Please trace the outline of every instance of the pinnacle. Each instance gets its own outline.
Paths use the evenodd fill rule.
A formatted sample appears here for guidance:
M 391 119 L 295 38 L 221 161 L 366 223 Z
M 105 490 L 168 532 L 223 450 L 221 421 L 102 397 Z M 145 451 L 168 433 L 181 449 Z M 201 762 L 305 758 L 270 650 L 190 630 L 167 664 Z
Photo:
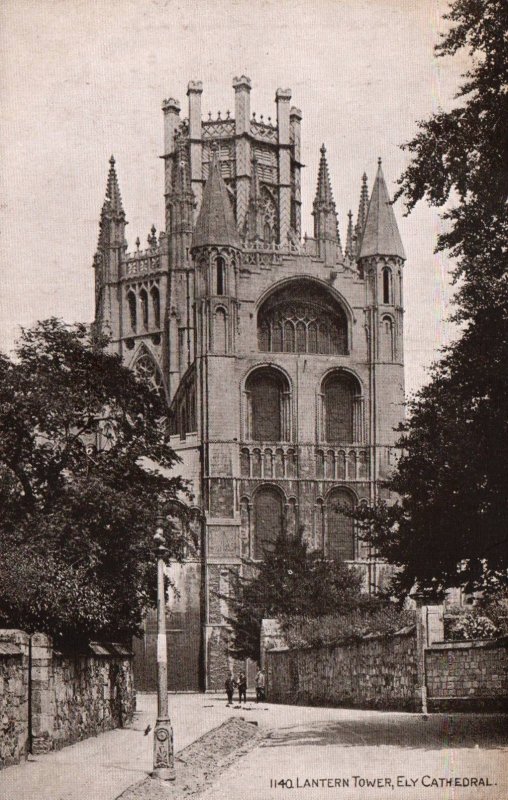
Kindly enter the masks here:
M 110 166 L 108 175 L 105 198 L 103 206 L 103 212 L 107 212 L 112 215 L 121 216 L 125 216 L 115 166 L 115 159 L 113 155 L 109 159 Z
M 314 207 L 318 203 L 334 203 L 333 196 L 326 155 L 326 148 L 323 143 L 320 149 L 321 155 L 318 172 L 318 177 L 316 193 L 314 203 Z
M 383 173 L 380 158 L 377 173 L 365 220 L 359 255 L 363 257 L 374 255 L 392 255 L 404 259 L 406 258 Z
M 217 152 L 213 151 L 208 178 L 203 191 L 201 207 L 196 224 L 193 239 L 193 247 L 203 247 L 213 245 L 223 245 L 237 248 L 241 247 L 240 241 L 227 188 L 221 174 Z

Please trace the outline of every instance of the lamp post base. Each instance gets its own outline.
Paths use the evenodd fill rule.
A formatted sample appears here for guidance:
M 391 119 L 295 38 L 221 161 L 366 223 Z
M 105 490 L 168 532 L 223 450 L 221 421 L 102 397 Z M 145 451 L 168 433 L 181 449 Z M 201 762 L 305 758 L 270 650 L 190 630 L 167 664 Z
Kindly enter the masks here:
M 161 718 L 157 720 L 154 732 L 154 768 L 151 774 L 152 777 L 167 781 L 175 780 L 174 754 L 173 747 L 173 730 L 169 718 Z

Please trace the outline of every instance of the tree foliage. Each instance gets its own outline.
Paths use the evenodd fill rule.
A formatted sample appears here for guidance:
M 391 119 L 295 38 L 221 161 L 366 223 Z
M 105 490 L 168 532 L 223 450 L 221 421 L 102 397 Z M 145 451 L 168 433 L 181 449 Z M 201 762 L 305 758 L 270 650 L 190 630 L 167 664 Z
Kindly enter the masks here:
M 318 618 L 328 614 L 345 614 L 355 609 L 366 609 L 375 605 L 375 600 L 361 591 L 362 581 L 360 574 L 342 562 L 328 559 L 319 550 L 309 551 L 308 546 L 302 538 L 281 536 L 265 553 L 261 562 L 248 568 L 243 576 L 233 573 L 229 593 L 226 598 L 232 613 L 229 620 L 233 633 L 232 653 L 239 658 L 251 658 L 259 662 L 259 654 L 261 623 L 263 619 L 297 617 Z
M 0 625 L 47 632 L 60 638 L 105 637 L 116 639 L 137 632 L 145 606 L 153 603 L 156 583 L 153 538 L 158 510 L 168 512 L 183 486 L 179 478 L 167 477 L 177 458 L 169 446 L 165 403 L 106 350 L 105 341 L 93 340 L 86 325 L 67 326 L 53 318 L 23 332 L 13 360 L 0 355 Z M 173 524 L 166 513 L 165 530 L 170 558 L 182 558 L 185 526 Z M 93 446 L 99 436 L 103 444 L 98 450 Z
M 507 197 L 508 193 L 508 5 L 502 0 L 454 0 L 446 17 L 450 25 L 436 49 L 438 57 L 453 56 L 465 47 L 471 58 L 471 69 L 466 73 L 453 110 L 439 112 L 419 124 L 418 134 L 404 146 L 412 155 L 411 161 L 400 179 L 399 196 L 404 196 L 409 213 L 421 199 L 441 209 L 447 228 L 437 241 L 437 248 L 454 258 L 453 279 L 457 286 L 454 320 L 461 325 L 461 337 L 445 350 L 431 370 L 430 381 L 409 404 L 409 419 L 402 427 L 402 455 L 390 486 L 402 499 L 390 507 L 382 504 L 373 509 L 360 509 L 358 515 L 367 525 L 369 537 L 383 556 L 400 567 L 394 587 L 402 595 L 415 585 L 438 596 L 449 586 L 464 585 L 468 590 L 496 586 L 505 581 L 508 564 L 506 486 L 508 408 L 506 387 L 508 287 L 507 259 L 508 243 Z

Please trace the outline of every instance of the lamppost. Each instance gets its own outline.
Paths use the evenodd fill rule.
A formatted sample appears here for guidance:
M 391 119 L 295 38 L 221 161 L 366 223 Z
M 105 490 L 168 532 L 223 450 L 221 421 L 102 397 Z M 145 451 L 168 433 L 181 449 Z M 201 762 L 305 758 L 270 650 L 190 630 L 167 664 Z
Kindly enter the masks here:
M 154 757 L 152 777 L 168 781 L 175 780 L 173 732 L 168 709 L 167 660 L 166 616 L 166 606 L 164 584 L 164 556 L 168 549 L 164 546 L 163 525 L 163 517 L 159 515 L 157 519 L 156 532 L 154 538 L 157 550 L 157 699 L 158 705 L 156 725 L 154 731 Z

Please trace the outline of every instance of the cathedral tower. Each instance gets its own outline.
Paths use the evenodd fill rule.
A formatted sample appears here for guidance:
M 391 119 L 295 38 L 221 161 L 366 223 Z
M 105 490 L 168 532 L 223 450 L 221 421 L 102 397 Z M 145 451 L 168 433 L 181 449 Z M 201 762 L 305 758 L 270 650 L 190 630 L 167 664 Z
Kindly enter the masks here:
M 352 520 L 337 509 L 387 496 L 383 481 L 391 467 L 396 428 L 403 416 L 403 268 L 405 256 L 380 162 L 370 198 L 366 174 L 362 179 L 357 219 L 349 212 L 343 252 L 326 150 L 322 146 L 313 205 L 314 236 L 301 240 L 301 111 L 291 103 L 290 89 L 276 89 L 274 119 L 251 111 L 252 81 L 243 75 L 233 80 L 233 113 L 202 114 L 203 86 L 199 80 L 188 83 L 188 117 L 181 118 L 179 102 L 172 98 L 163 102 L 165 232 L 150 231 L 146 249 L 126 250 L 125 221 L 114 161 L 110 166 L 96 258 L 97 325 L 111 332 L 111 344 L 127 363 L 167 397 L 172 445 L 182 459 L 179 469 L 193 490 L 192 524 L 200 544 L 183 565 L 170 568 L 179 592 L 170 602 L 169 671 L 170 689 L 221 689 L 226 670 L 234 665 L 228 652 L 227 596 L 232 576 L 262 557 L 264 547 L 279 535 L 302 536 L 314 547 L 361 570 L 368 592 L 382 586 L 388 571 L 359 540 Z M 140 688 L 154 688 L 156 643 L 150 616 L 143 641 L 136 644 Z

